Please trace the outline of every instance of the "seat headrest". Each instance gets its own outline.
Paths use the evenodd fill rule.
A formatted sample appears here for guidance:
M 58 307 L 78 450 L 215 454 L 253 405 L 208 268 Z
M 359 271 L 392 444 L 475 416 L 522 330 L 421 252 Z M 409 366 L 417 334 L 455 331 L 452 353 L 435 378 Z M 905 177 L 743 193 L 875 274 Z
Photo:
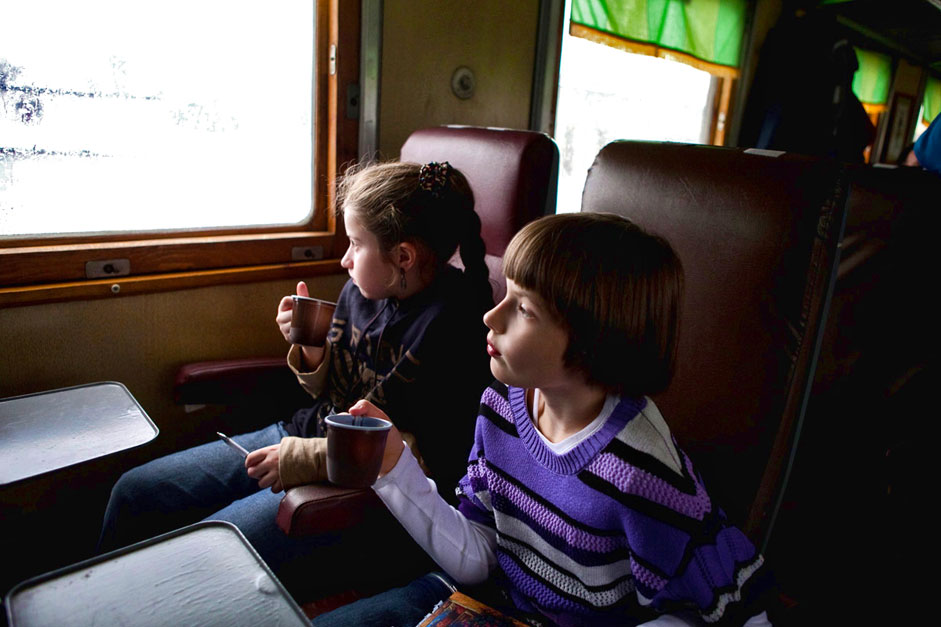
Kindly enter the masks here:
M 488 254 L 501 257 L 514 234 L 526 223 L 543 215 L 554 213 L 558 165 L 558 149 L 555 141 L 543 133 L 531 131 L 463 126 L 444 126 L 417 130 L 410 135 L 401 149 L 400 160 L 419 163 L 434 161 L 448 161 L 465 175 L 475 196 L 475 208 L 482 222 L 482 235 Z

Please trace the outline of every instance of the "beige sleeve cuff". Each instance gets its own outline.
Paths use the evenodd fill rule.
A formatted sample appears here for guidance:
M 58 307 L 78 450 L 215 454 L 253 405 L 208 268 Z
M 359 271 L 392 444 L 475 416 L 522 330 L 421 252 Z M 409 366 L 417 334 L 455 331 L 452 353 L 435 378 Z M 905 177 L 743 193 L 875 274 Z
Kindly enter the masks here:
M 284 490 L 301 485 L 327 480 L 326 460 L 327 446 L 326 437 L 308 438 L 289 436 L 282 438 L 279 453 L 279 473 L 282 484 Z M 428 476 L 428 470 L 421 457 L 416 444 L 414 436 L 408 433 L 402 433 L 403 439 L 412 451 L 424 473 Z
M 292 345 L 288 352 L 287 361 L 288 365 L 297 378 L 300 384 L 305 391 L 313 397 L 318 397 L 321 393 L 324 387 L 328 371 L 328 365 L 333 344 L 329 341 L 325 343 L 323 358 L 318 368 L 311 372 L 301 372 L 301 357 L 300 346 L 296 345 Z
M 279 473 L 284 490 L 297 486 L 327 480 L 326 463 L 326 457 L 327 445 L 326 438 L 303 438 L 290 436 L 282 438 L 279 453 Z

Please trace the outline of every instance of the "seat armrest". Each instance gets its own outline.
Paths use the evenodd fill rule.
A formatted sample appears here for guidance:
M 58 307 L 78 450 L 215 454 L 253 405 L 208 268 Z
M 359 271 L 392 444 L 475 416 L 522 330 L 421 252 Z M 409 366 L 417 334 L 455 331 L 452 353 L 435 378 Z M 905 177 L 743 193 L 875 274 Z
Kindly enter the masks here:
M 306 395 L 300 388 L 295 377 L 283 356 L 208 361 L 191 363 L 181 366 L 177 372 L 174 385 L 174 396 L 176 404 L 206 404 L 239 405 L 257 402 L 259 398 L 296 398 L 303 399 Z
M 276 519 L 278 527 L 289 537 L 299 537 L 335 531 L 358 525 L 372 512 L 385 509 L 383 503 L 371 489 L 345 488 L 324 482 L 295 487 L 287 490 L 280 503 Z

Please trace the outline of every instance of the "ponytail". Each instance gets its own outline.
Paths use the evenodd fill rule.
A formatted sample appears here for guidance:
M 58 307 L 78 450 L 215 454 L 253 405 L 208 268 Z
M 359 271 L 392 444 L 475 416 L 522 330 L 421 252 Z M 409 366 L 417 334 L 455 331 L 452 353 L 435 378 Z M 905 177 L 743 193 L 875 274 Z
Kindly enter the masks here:
M 485 260 L 485 245 L 480 233 L 481 229 L 480 219 L 475 210 L 471 207 L 464 211 L 464 219 L 460 221 L 463 226 L 459 242 L 460 256 L 464 267 L 464 271 L 475 297 L 475 301 L 480 307 L 481 316 L 494 306 L 493 291 L 490 281 L 489 270 Z

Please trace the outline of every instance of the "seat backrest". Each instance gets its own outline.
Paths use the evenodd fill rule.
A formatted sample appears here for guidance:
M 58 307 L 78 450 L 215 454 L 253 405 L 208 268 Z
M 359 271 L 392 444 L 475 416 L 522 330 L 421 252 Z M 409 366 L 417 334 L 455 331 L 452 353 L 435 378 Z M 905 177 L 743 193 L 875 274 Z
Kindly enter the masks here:
M 846 223 L 841 244 L 841 258 L 815 382 L 814 396 L 821 395 L 852 378 L 864 388 L 885 387 L 913 366 L 933 358 L 935 343 L 927 337 L 937 333 L 931 292 L 923 288 L 935 280 L 936 255 L 933 251 L 933 242 L 941 215 L 937 210 L 941 191 L 941 177 L 916 168 L 849 165 L 847 171 L 848 189 L 846 205 Z
M 705 146 L 623 141 L 604 146 L 589 171 L 583 195 L 582 210 L 623 214 L 645 229 L 668 238 L 684 264 L 685 287 L 675 376 L 668 390 L 654 398 L 681 446 L 688 452 L 716 502 L 762 548 L 767 539 L 810 382 L 826 301 L 832 288 L 839 232 L 845 211 L 841 166 L 833 161 L 776 153 L 757 154 L 743 150 Z
M 768 553 L 788 558 L 776 562 L 776 575 L 786 587 L 790 581 L 810 598 L 833 599 L 834 614 L 849 623 L 839 599 L 848 599 L 866 586 L 872 572 L 906 572 L 915 570 L 924 560 L 922 538 L 932 533 L 931 502 L 919 497 L 929 491 L 930 461 L 936 428 L 930 412 L 941 377 L 937 361 L 939 334 L 932 286 L 936 279 L 938 262 L 934 240 L 939 232 L 941 177 L 915 168 L 890 168 L 854 165 L 847 168 L 846 219 L 836 282 L 824 330 L 819 357 L 782 510 Z M 806 565 L 824 553 L 843 567 L 839 581 L 821 571 L 808 572 Z M 866 618 L 872 618 L 873 605 L 866 604 Z
M 419 163 L 434 161 L 448 161 L 465 175 L 474 194 L 476 210 L 481 220 L 481 234 L 486 247 L 487 259 L 495 302 L 501 300 L 506 291 L 502 271 L 502 257 L 511 238 L 524 225 L 535 218 L 555 212 L 559 152 L 555 141 L 546 134 L 532 131 L 463 126 L 442 126 L 416 130 L 408 138 L 401 149 L 400 160 Z M 453 260 L 454 265 L 460 265 L 459 260 Z

